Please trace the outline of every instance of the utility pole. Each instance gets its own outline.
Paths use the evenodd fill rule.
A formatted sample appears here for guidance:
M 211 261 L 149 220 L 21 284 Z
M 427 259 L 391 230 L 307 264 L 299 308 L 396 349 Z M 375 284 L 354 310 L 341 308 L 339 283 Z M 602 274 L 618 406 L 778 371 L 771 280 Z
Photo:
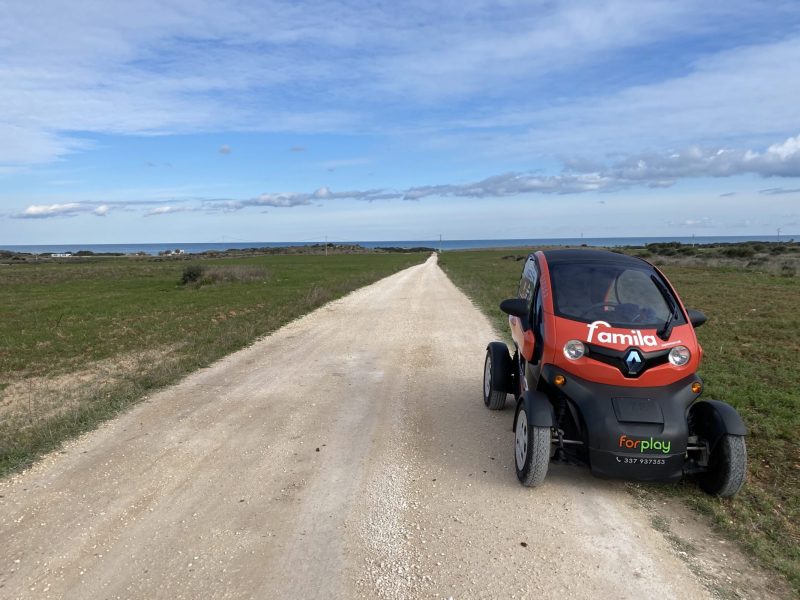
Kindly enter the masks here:
M 439 237 L 439 251 L 441 254 L 442 250 L 442 235 L 440 232 Z
M 780 239 L 781 227 L 777 228 L 777 242 L 780 243 Z
M 327 258 L 328 254 L 328 237 L 329 236 L 325 235 L 325 255 Z

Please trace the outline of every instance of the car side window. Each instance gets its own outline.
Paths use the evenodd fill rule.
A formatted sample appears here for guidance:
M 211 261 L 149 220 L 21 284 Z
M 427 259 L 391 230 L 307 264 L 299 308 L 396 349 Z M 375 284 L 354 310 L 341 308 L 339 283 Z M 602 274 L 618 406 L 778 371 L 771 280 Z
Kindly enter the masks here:
M 533 255 L 530 255 L 525 264 L 520 282 L 518 297 L 526 299 L 530 305 L 535 287 L 538 280 L 538 271 L 535 259 Z
M 538 363 L 541 359 L 543 351 L 543 320 L 542 299 L 541 286 L 537 285 L 534 287 L 532 304 L 530 316 L 530 324 L 534 335 L 535 343 L 533 356 L 531 362 Z

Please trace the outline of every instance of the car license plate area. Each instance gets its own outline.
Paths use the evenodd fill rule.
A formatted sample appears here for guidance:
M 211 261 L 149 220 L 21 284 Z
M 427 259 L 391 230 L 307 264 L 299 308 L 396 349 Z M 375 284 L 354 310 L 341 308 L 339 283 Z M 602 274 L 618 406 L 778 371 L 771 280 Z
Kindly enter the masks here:
M 612 400 L 614 411 L 618 421 L 628 423 L 643 423 L 664 424 L 664 419 L 660 405 L 655 400 L 644 398 L 614 397 Z

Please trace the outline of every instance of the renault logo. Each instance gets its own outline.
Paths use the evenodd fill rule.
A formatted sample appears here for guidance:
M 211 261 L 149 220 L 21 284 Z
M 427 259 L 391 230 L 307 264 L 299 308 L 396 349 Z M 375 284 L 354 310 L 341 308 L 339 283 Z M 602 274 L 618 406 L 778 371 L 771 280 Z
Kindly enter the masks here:
M 644 365 L 642 354 L 635 348 L 628 351 L 624 358 L 624 360 L 628 373 L 634 375 L 639 373 L 642 369 Z

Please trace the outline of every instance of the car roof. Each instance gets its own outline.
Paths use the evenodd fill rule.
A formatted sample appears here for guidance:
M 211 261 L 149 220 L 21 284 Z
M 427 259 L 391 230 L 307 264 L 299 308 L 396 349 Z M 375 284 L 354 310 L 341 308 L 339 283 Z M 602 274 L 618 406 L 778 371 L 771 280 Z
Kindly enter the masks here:
M 648 262 L 641 259 L 623 254 L 606 250 L 592 249 L 555 249 L 553 250 L 544 250 L 542 252 L 548 264 L 598 262 L 617 264 L 623 264 L 641 267 L 645 265 L 649 266 Z

